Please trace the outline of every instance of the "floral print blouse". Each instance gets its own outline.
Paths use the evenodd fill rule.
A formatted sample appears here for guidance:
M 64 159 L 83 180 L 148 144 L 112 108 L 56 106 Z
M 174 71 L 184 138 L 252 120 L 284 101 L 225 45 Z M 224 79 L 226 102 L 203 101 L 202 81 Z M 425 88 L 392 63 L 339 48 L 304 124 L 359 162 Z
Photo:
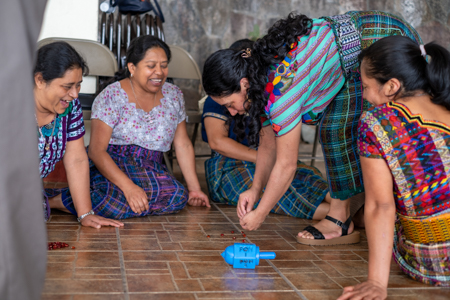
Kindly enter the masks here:
M 170 150 L 170 146 L 174 138 L 175 132 L 178 125 L 186 119 L 185 104 L 182 92 L 177 86 L 166 82 L 162 88 L 163 97 L 160 105 L 155 107 L 151 111 L 146 112 L 139 108 L 137 108 L 135 103 L 130 103 L 127 95 L 118 81 L 106 87 L 95 99 L 92 108 L 91 119 L 97 119 L 102 121 L 113 129 L 109 144 L 120 145 L 128 145 L 133 144 L 151 150 L 165 152 Z

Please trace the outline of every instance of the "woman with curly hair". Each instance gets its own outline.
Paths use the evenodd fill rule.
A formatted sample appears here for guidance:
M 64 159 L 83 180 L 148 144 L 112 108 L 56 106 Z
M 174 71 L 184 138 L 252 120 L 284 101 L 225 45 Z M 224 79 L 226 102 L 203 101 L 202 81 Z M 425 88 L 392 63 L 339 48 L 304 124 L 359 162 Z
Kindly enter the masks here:
M 237 211 L 243 229 L 256 230 L 263 223 L 265 218 L 287 189 L 295 174 L 300 139 L 301 123 L 316 124 L 320 127 L 320 139 L 324 154 L 331 197 L 330 211 L 326 218 L 313 226 L 309 226 L 297 235 L 297 241 L 304 244 L 325 245 L 359 243 L 359 233 L 355 231 L 350 216 L 350 203 L 349 198 L 364 191 L 357 147 L 357 129 L 359 117 L 370 105 L 362 96 L 358 54 L 377 40 L 390 35 L 405 35 L 420 44 L 420 37 L 412 27 L 399 17 L 379 11 L 349 12 L 342 15 L 312 19 L 302 15 L 290 14 L 287 18 L 277 21 L 269 30 L 267 35 L 257 41 L 252 50 L 239 51 L 230 49 L 216 51 L 208 58 L 204 66 L 203 81 L 206 93 L 218 103 L 227 107 L 232 115 L 249 115 L 251 124 L 236 124 L 235 129 L 237 136 L 242 136 L 247 126 L 249 133 L 248 140 L 250 146 L 257 147 L 259 142 L 255 175 L 252 187 L 240 195 Z M 264 187 L 265 191 L 258 206 L 254 208 Z

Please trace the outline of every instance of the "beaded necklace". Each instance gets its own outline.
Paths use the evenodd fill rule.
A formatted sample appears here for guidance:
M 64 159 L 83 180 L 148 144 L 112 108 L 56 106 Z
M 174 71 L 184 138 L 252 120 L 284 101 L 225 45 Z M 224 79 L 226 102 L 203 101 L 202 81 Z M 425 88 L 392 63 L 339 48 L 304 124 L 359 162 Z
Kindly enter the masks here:
M 45 142 L 45 149 L 47 152 L 50 148 L 50 144 L 52 144 L 53 140 L 53 136 L 55 128 L 57 124 L 56 119 L 57 115 L 56 113 L 53 122 L 54 123 L 53 126 L 52 131 L 50 136 L 50 140 L 47 144 L 47 142 L 38 123 L 36 114 L 35 113 L 36 124 L 37 122 L 38 133 L 44 138 Z

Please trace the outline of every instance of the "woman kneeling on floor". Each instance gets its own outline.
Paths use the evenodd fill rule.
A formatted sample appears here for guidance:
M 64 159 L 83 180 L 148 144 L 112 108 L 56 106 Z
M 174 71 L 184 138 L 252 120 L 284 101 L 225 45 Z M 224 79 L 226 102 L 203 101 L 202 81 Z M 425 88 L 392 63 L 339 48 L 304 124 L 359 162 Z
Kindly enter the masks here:
M 66 170 L 69 187 L 73 195 L 72 213 L 78 216 L 78 220 L 82 225 L 98 228 L 104 225 L 117 226 L 124 226 L 121 222 L 104 218 L 93 214 L 89 188 L 89 162 L 84 146 L 83 137 L 85 132 L 81 106 L 78 96 L 83 75 L 87 68 L 83 59 L 70 45 L 64 42 L 56 42 L 44 46 L 39 49 L 34 74 L 34 87 L 35 115 L 37 124 L 38 146 L 40 161 L 40 172 L 41 178 L 48 176 L 54 169 L 57 162 L 62 160 Z M 53 197 L 54 190 L 46 189 L 44 195 L 44 207 L 45 221 L 49 220 L 51 208 L 67 211 L 58 197 Z
M 160 215 L 178 212 L 187 204 L 199 206 L 209 206 L 209 199 L 201 190 L 195 169 L 194 150 L 186 131 L 184 100 L 181 90 L 174 85 L 166 82 L 171 53 L 167 44 L 152 36 L 143 36 L 133 40 L 127 52 L 127 67 L 122 76 L 118 75 L 117 81 L 106 87 L 96 98 L 92 107 L 92 121 L 91 136 L 88 154 L 92 162 L 90 166 L 91 186 L 91 196 L 96 214 L 117 219 L 149 215 Z M 178 162 L 187 184 L 187 189 L 170 174 L 162 162 L 163 152 L 168 151 L 173 141 Z M 62 193 L 62 201 L 69 211 L 74 212 L 71 194 L 67 190 Z
M 386 299 L 391 255 L 405 273 L 417 280 L 428 284 L 440 286 L 450 286 L 450 267 L 448 256 L 450 249 L 450 186 L 448 181 L 450 174 L 450 54 L 445 48 L 435 44 L 419 45 L 408 37 L 394 36 L 380 40 L 361 53 L 361 70 L 364 98 L 373 104 L 378 106 L 362 114 L 359 125 L 359 149 L 366 193 L 365 215 L 367 236 L 369 245 L 369 272 L 367 281 L 353 287 L 346 287 L 340 299 Z

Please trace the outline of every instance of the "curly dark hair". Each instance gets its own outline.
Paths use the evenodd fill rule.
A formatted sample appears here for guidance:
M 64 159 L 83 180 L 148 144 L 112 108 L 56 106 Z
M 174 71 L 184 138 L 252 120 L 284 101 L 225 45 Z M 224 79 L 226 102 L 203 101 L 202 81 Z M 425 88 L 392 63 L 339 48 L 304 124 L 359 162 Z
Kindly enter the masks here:
M 208 95 L 220 97 L 227 96 L 240 91 L 240 80 L 244 77 L 248 79 L 250 86 L 247 91 L 249 105 L 243 107 L 248 107 L 247 112 L 250 118 L 247 125 L 244 117 L 237 115 L 233 117 L 236 122 L 234 130 L 238 137 L 245 136 L 245 127 L 249 129 L 248 137 L 249 147 L 257 148 L 259 141 L 258 137 L 261 129 L 260 115 L 264 112 L 264 108 L 267 103 L 267 98 L 264 92 L 267 81 L 267 70 L 270 65 L 280 63 L 285 57 L 290 50 L 290 45 L 298 40 L 298 37 L 309 33 L 312 26 L 312 20 L 306 16 L 290 13 L 286 19 L 278 20 L 269 30 L 267 35 L 256 41 L 251 52 L 251 56 L 247 58 L 241 57 L 242 51 L 230 49 L 220 50 L 214 53 L 206 60 L 203 75 L 203 82 L 205 91 Z

